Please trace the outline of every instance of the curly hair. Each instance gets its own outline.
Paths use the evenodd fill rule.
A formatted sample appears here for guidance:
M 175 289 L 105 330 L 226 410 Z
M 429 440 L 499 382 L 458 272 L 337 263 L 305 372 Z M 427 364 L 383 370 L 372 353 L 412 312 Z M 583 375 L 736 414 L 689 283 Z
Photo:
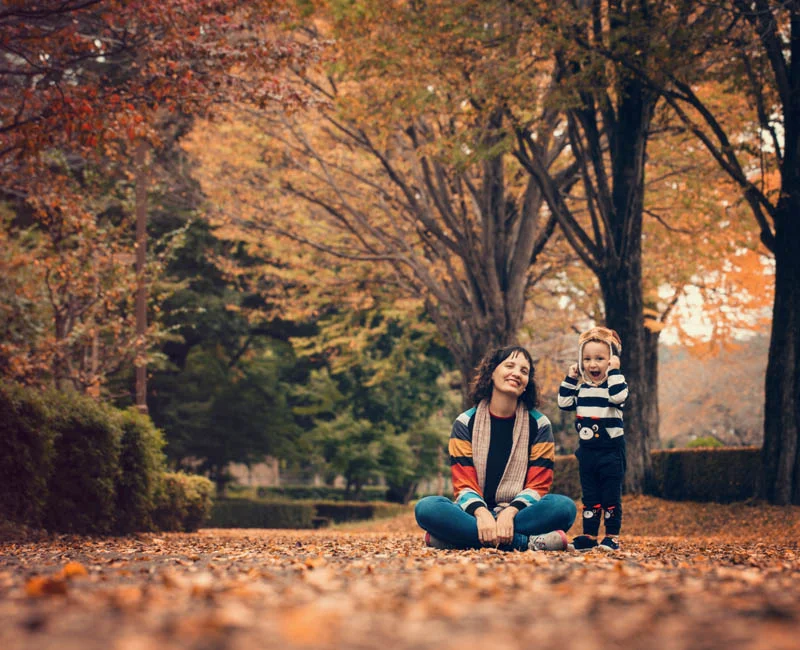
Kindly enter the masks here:
M 475 406 L 484 399 L 491 399 L 492 392 L 494 386 L 492 376 L 496 368 L 509 357 L 515 354 L 523 354 L 530 366 L 530 371 L 528 383 L 520 398 L 529 411 L 538 405 L 538 393 L 534 375 L 534 362 L 529 352 L 523 346 L 511 345 L 488 352 L 476 368 L 475 375 L 470 387 L 470 399 Z

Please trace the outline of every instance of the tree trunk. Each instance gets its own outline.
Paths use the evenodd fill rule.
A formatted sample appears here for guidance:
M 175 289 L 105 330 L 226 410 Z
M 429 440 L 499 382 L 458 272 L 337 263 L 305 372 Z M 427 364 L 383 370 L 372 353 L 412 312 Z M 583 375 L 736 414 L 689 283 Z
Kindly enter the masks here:
M 645 326 L 644 331 L 644 344 L 645 348 L 644 359 L 644 380 L 647 393 L 644 405 L 644 420 L 651 450 L 660 448 L 660 433 L 659 428 L 660 420 L 658 395 L 659 377 L 659 347 L 660 331 L 653 331 Z
M 629 387 L 629 395 L 625 410 L 625 435 L 627 451 L 627 468 L 624 489 L 630 493 L 642 493 L 651 473 L 651 436 L 657 434 L 657 422 L 651 421 L 655 411 L 648 405 L 657 399 L 657 385 L 648 383 L 646 330 L 644 326 L 644 300 L 642 286 L 642 227 L 644 203 L 644 167 L 650 124 L 657 98 L 636 79 L 628 78 L 621 83 L 617 120 L 614 124 L 611 163 L 613 178 L 611 197 L 610 233 L 614 242 L 612 263 L 608 260 L 603 266 L 599 279 L 604 298 L 607 325 L 617 331 L 622 341 L 621 366 Z M 656 430 L 652 435 L 650 426 L 655 426 Z
M 386 501 L 394 503 L 408 504 L 415 494 L 417 489 L 418 481 L 414 480 L 409 480 L 402 483 L 397 483 L 397 484 L 389 482 L 387 486 L 386 497 Z
M 776 219 L 774 252 L 776 265 L 775 292 L 771 337 L 766 375 L 764 441 L 762 452 L 762 474 L 760 478 L 760 497 L 779 505 L 800 504 L 800 445 L 797 440 L 800 427 L 800 258 L 795 247 L 800 239 L 800 206 L 788 201 L 781 201 Z M 800 197 L 800 190 L 795 194 Z
M 478 338 L 474 339 L 466 346 L 456 347 L 448 346 L 456 361 L 461 375 L 461 387 L 462 405 L 465 409 L 473 406 L 469 398 L 470 386 L 475 374 L 475 370 L 487 352 L 503 346 L 517 343 L 517 335 L 522 319 L 518 318 L 508 324 L 502 332 L 496 328 L 490 332 L 488 327 L 483 330 Z
M 642 321 L 641 267 L 628 257 L 613 278 L 600 278 L 606 312 L 606 325 L 618 332 L 622 342 L 621 368 L 630 390 L 624 414 L 627 463 L 624 491 L 635 494 L 642 493 L 650 472 L 650 442 L 647 418 L 647 402 L 652 399 L 655 387 L 647 384 L 645 330 Z
M 146 231 L 147 215 L 146 201 L 147 197 L 145 164 L 146 160 L 146 144 L 141 140 L 136 146 L 135 155 L 135 202 L 136 224 L 136 260 L 135 264 L 137 281 L 136 306 L 136 323 L 137 345 L 135 368 L 135 403 L 139 411 L 147 413 L 146 393 L 146 383 L 147 369 L 145 359 L 146 354 L 147 308 L 147 291 L 145 277 L 147 235 Z

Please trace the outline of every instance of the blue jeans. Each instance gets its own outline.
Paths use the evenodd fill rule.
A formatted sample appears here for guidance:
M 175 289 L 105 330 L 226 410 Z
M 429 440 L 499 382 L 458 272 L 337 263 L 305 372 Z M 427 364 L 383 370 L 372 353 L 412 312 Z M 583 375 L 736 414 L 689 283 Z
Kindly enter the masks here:
M 463 510 L 460 506 L 444 496 L 429 496 L 420 499 L 415 508 L 416 521 L 421 528 L 440 540 L 461 548 L 481 548 L 478 534 L 477 519 Z M 521 510 L 514 519 L 514 537 L 511 545 L 500 547 L 509 550 L 528 550 L 528 537 L 556 530 L 568 530 L 573 524 L 577 510 L 574 502 L 566 496 L 554 494 L 547 494 L 541 500 Z

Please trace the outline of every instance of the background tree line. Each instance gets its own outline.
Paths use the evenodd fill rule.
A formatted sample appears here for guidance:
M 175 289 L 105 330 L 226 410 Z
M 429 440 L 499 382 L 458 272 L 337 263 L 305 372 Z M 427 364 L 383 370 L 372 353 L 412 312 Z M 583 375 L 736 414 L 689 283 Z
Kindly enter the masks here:
M 603 321 L 623 335 L 623 365 L 634 391 L 627 417 L 631 454 L 628 489 L 639 491 L 649 471 L 649 449 L 659 445 L 658 341 L 666 324 L 681 324 L 683 299 L 691 291 L 701 294 L 713 341 L 730 341 L 737 330 L 757 327 L 772 298 L 769 275 L 774 262 L 777 284 L 766 384 L 764 475 L 763 495 L 779 504 L 798 500 L 796 264 L 782 249 L 797 220 L 788 206 L 794 166 L 790 58 L 795 3 L 475 2 L 206 2 L 154 4 L 98 2 L 48 2 L 33 14 L 11 4 L 0 19 L 4 32 L 3 191 L 5 206 L 3 374 L 32 384 L 54 382 L 121 402 L 129 399 L 132 366 L 150 368 L 149 407 L 176 463 L 194 458 L 222 484 L 227 461 L 255 462 L 266 454 L 344 474 L 353 490 L 381 475 L 399 496 L 437 468 L 437 451 L 456 407 L 444 405 L 452 385 L 464 394 L 471 371 L 486 348 L 518 339 L 536 351 L 542 385 L 557 381 L 573 342 L 559 334 Z M 148 142 L 149 321 L 146 356 L 133 322 L 132 216 L 136 183 L 131 152 Z M 459 376 L 440 377 L 451 366 Z

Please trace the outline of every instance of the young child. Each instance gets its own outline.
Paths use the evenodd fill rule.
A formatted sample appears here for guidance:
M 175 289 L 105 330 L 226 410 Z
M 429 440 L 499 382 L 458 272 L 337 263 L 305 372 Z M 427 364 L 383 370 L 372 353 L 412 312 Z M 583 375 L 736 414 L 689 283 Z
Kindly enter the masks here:
M 622 514 L 621 497 L 626 458 L 622 411 L 628 392 L 628 387 L 620 369 L 621 340 L 616 331 L 603 327 L 595 327 L 580 335 L 578 364 L 571 365 L 559 389 L 558 404 L 561 410 L 576 410 L 575 426 L 579 437 L 579 447 L 576 453 L 578 459 L 583 505 L 583 534 L 574 539 L 571 546 L 576 550 L 584 551 L 589 549 L 618 550 Z M 604 511 L 605 536 L 598 545 L 597 539 L 601 515 Z

